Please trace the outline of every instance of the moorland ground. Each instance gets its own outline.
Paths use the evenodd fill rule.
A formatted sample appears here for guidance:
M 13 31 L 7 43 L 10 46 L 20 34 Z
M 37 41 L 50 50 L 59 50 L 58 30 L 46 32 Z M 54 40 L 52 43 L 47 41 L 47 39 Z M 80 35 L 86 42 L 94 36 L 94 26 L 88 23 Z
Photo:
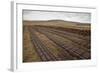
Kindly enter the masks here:
M 48 21 L 23 21 L 23 62 L 32 62 L 49 61 L 53 61 L 70 60 L 79 60 L 90 59 L 91 57 L 91 25 L 88 23 L 82 23 L 74 22 L 59 20 L 50 20 Z

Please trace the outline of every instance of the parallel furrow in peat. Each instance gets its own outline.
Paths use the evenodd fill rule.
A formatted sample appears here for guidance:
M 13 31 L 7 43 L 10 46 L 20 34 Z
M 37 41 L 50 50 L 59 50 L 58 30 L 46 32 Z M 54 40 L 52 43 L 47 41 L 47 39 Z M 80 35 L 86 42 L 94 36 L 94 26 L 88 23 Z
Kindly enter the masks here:
M 73 48 L 73 45 L 69 45 L 67 44 L 68 42 L 61 41 L 61 39 L 60 38 L 63 38 L 59 36 L 56 35 L 51 33 L 43 30 L 40 30 L 38 29 L 37 31 L 39 31 L 40 33 L 45 34 L 48 38 L 54 42 L 59 46 L 62 47 L 62 49 L 66 50 L 71 55 L 78 58 L 77 59 L 89 59 L 90 58 L 90 53 L 89 52 L 86 52 L 86 51 L 84 52 L 83 50 L 80 50 L 81 49 L 74 46 Z M 77 52 L 77 51 L 79 51 Z M 85 53 L 86 53 L 86 54 Z M 84 54 L 85 54 L 85 55 Z
M 36 48 L 35 50 L 36 50 L 40 57 L 42 61 L 50 61 L 57 60 L 53 54 L 49 51 L 48 51 L 47 47 L 42 43 L 44 42 L 41 42 L 37 35 L 35 33 L 36 31 L 34 29 L 30 28 L 29 29 L 31 33 L 31 38 L 33 43 Z
M 39 29 L 50 32 L 51 33 L 58 35 L 67 39 L 71 40 L 73 44 L 74 43 L 77 47 L 78 46 L 85 50 L 90 52 L 90 45 L 87 45 L 90 43 L 86 41 L 88 40 L 84 40 L 77 37 L 71 35 L 67 35 L 62 33 L 55 30 L 44 28 L 36 28 Z M 67 33 L 67 32 L 66 31 L 66 33 Z M 88 46 L 85 46 L 86 45 Z

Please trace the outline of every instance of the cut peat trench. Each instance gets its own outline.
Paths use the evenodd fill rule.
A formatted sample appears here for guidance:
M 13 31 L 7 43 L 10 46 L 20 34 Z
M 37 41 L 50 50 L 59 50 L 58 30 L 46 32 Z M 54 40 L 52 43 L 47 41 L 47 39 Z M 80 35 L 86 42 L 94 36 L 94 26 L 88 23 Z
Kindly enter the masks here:
M 43 31 L 43 30 L 42 31 L 38 30 L 40 32 L 44 34 L 51 40 L 56 43 L 57 45 L 59 45 L 62 49 L 66 50 L 72 56 L 77 57 L 77 59 L 89 59 L 90 58 L 90 54 L 89 54 L 91 52 L 85 51 L 84 49 L 82 49 L 77 46 L 74 46 L 74 44 L 77 44 L 75 43 L 73 44 L 74 43 L 67 39 L 64 39 L 64 38 L 57 35 L 53 34 L 46 31 Z M 87 53 L 85 54 L 85 53 Z M 80 46 L 80 45 L 79 46 Z M 84 54 L 85 54 L 85 55 Z M 86 55 L 87 54 L 87 55 Z
M 80 39 L 80 35 L 77 35 L 77 36 L 72 33 L 62 31 L 53 29 L 43 28 L 37 28 L 41 31 L 42 30 L 49 32 L 47 33 L 51 33 L 55 35 L 55 34 L 69 40 L 73 43 L 75 44 L 73 45 L 75 45 L 82 48 L 83 50 L 90 51 L 90 38 L 87 38 L 86 36 L 86 38 L 82 36 L 81 37 Z M 88 37 L 89 37 L 89 36 L 88 35 Z M 87 44 L 88 44 L 88 45 L 87 46 Z

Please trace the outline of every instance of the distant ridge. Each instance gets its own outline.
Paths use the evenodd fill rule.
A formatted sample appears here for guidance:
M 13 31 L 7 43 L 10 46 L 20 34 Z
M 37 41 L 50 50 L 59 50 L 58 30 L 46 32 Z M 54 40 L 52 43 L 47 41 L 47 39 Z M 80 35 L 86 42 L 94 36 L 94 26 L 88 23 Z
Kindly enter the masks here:
M 56 19 L 54 20 L 22 20 L 24 21 L 37 22 L 67 22 L 71 23 L 84 24 L 91 24 L 89 23 L 77 22 L 73 21 L 69 21 Z

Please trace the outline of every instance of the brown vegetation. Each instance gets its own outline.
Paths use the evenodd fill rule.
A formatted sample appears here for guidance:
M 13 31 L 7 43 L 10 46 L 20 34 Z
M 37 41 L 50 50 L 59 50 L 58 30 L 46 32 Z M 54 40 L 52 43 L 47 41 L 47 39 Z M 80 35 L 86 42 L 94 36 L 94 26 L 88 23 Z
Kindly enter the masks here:
M 91 25 L 87 23 L 83 23 L 71 22 L 60 20 L 52 20 L 48 21 L 23 21 L 23 62 L 31 62 L 46 61 L 50 61 L 67 60 L 73 60 L 90 59 L 91 57 L 91 48 L 90 50 L 91 46 Z

